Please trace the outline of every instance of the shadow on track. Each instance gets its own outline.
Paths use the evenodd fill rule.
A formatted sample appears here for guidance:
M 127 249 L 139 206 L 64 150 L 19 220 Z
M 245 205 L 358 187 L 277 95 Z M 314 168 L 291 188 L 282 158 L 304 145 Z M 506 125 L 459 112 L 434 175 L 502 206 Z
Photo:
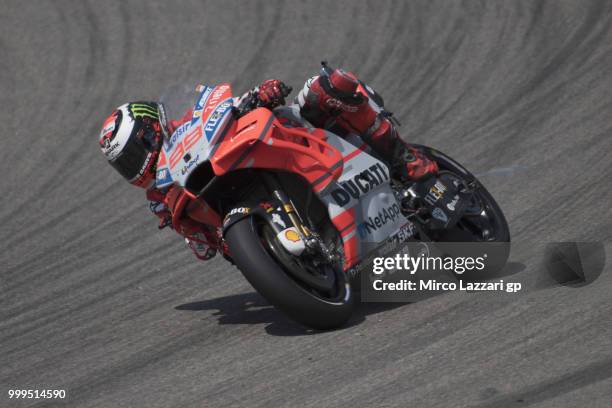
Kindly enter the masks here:
M 307 328 L 294 322 L 277 310 L 256 292 L 251 292 L 177 305 L 175 309 L 181 311 L 203 311 L 216 310 L 213 314 L 221 325 L 266 324 L 265 330 L 268 334 L 278 336 L 300 336 L 317 334 L 321 332 Z M 407 303 L 393 302 L 395 303 L 358 303 L 356 309 L 348 323 L 341 330 L 358 325 L 364 321 L 366 317 L 411 304 Z M 510 262 L 495 276 L 491 276 L 490 279 L 512 275 L 521 271 L 526 267 L 522 263 Z M 432 296 L 437 296 L 444 292 L 432 293 Z
M 221 325 L 260 324 L 267 324 L 265 329 L 268 334 L 278 336 L 298 336 L 318 334 L 320 331 L 307 328 L 294 322 L 277 310 L 256 292 L 251 292 L 184 304 L 175 307 L 176 310 L 185 311 L 198 311 L 217 310 L 213 314 Z M 406 303 L 359 303 L 353 315 L 347 324 L 341 330 L 360 324 L 369 316 L 406 305 Z

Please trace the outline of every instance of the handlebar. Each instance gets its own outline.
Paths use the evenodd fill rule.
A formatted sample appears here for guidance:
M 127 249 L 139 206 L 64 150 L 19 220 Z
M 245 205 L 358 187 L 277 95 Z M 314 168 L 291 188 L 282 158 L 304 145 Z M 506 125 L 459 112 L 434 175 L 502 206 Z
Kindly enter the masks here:
M 234 108 L 234 111 L 237 116 L 238 117 L 242 116 L 252 110 L 259 107 L 266 107 L 259 99 L 256 92 L 250 91 L 242 100 L 238 106 L 239 107 Z M 282 96 L 281 104 L 284 104 L 285 102 L 284 98 L 288 96 L 292 92 L 293 88 L 281 82 L 280 88 Z

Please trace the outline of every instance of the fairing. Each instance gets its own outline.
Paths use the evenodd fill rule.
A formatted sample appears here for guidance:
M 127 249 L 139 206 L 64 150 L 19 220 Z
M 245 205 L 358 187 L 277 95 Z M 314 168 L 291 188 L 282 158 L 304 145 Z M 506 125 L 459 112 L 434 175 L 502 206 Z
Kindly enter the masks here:
M 227 131 L 233 120 L 232 111 L 233 101 L 231 88 L 229 84 L 222 84 L 214 88 L 200 85 L 193 94 L 191 107 L 193 111 L 190 119 L 176 129 L 169 138 L 164 141 L 157 167 L 156 182 L 158 188 L 163 188 L 172 184 L 176 184 L 184 187 L 188 177 L 193 169 L 211 158 L 219 145 L 220 137 Z M 190 100 L 188 96 L 175 98 L 175 104 L 164 105 L 169 120 L 183 117 L 185 113 L 190 108 L 185 108 L 185 101 Z M 182 113 L 180 109 L 185 109 Z
M 257 108 L 236 120 L 232 112 L 233 100 L 229 84 L 223 84 L 213 88 L 200 86 L 195 97 L 192 118 L 178 128 L 164 144 L 158 164 L 157 183 L 159 188 L 173 184 L 184 188 L 189 178 L 202 163 L 209 162 L 215 177 L 240 169 L 253 168 L 292 172 L 300 175 L 311 184 L 313 190 L 327 207 L 330 218 L 343 240 L 346 270 L 355 265 L 367 254 L 406 228 L 407 221 L 400 213 L 399 206 L 389 184 L 389 170 L 385 164 L 367 153 L 366 145 L 357 137 L 358 142 L 345 139 L 324 130 L 313 128 L 303 121 L 303 126 L 283 126 L 273 111 L 265 108 Z

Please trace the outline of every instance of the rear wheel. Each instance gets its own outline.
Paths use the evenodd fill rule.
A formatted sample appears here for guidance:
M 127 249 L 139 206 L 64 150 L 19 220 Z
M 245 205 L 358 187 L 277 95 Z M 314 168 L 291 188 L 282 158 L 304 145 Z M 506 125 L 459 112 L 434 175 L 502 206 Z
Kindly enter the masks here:
M 483 252 L 488 255 L 486 266 L 483 270 L 464 275 L 455 275 L 460 279 L 468 281 L 482 281 L 498 275 L 507 262 L 510 252 L 510 233 L 507 221 L 499 205 L 483 184 L 470 172 L 460 164 L 442 152 L 422 145 L 415 145 L 429 157 L 435 160 L 440 169 L 439 176 L 455 180 L 467 190 L 472 192 L 469 203 L 461 217 L 452 227 L 445 229 L 428 229 L 427 223 L 422 224 L 427 235 L 426 239 L 434 242 L 447 243 L 476 243 L 472 245 L 441 245 L 446 255 L 457 257 L 464 257 L 468 255 L 480 256 Z
M 250 284 L 273 305 L 296 321 L 309 327 L 322 330 L 337 328 L 343 325 L 350 317 L 354 307 L 354 297 L 346 274 L 337 266 L 330 264 L 315 263 L 314 258 L 303 256 L 297 257 L 289 253 L 284 249 L 267 223 L 257 217 L 246 217 L 231 226 L 225 235 L 233 260 Z
M 441 173 L 446 172 L 451 174 L 465 184 L 470 186 L 473 192 L 470 204 L 463 216 L 452 229 L 433 232 L 432 238 L 437 241 L 485 242 L 510 242 L 510 230 L 506 219 L 501 209 L 496 201 L 486 188 L 476 177 L 463 166 L 442 152 L 422 145 L 414 145 L 437 162 Z

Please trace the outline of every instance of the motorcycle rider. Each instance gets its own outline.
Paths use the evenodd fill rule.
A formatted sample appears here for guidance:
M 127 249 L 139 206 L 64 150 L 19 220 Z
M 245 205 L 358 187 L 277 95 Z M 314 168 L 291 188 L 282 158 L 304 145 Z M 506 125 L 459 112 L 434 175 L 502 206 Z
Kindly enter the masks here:
M 391 113 L 384 110 L 382 98 L 370 87 L 362 82 L 352 73 L 339 69 L 332 70 L 323 62 L 322 74 L 308 79 L 296 99 L 300 107 L 300 114 L 316 127 L 328 129 L 341 136 L 351 133 L 359 134 L 368 145 L 392 167 L 392 172 L 403 179 L 419 180 L 438 171 L 436 162 L 428 158 L 417 149 L 404 142 L 399 135 Z
M 437 164 L 425 156 L 418 150 L 406 144 L 399 136 L 391 114 L 382 107 L 382 99 L 374 90 L 357 79 L 354 74 L 339 69 L 331 70 L 324 62 L 321 74 L 308 79 L 296 99 L 302 117 L 316 127 L 328 129 L 342 136 L 355 133 L 361 136 L 375 152 L 388 162 L 396 176 L 408 180 L 420 180 L 438 172 Z M 159 228 L 172 226 L 172 216 L 164 201 L 166 195 L 172 194 L 173 186 L 162 190 L 155 188 L 156 165 L 163 139 L 163 131 L 159 119 L 157 102 L 132 102 L 120 106 L 104 121 L 99 141 L 101 149 L 111 165 L 133 185 L 146 189 L 146 196 L 150 203 L 150 209 L 160 219 Z M 216 227 L 203 225 L 184 217 L 176 229 L 197 257 L 202 260 L 209 260 L 221 249 L 218 245 L 220 234 Z M 281 80 L 269 79 L 249 91 L 235 101 L 235 106 L 240 106 L 242 101 L 255 100 L 256 104 L 252 108 L 263 106 L 272 109 L 286 103 L 284 99 L 291 90 Z M 191 118 L 190 110 L 180 121 L 169 121 L 166 132 L 170 134 L 180 125 Z

